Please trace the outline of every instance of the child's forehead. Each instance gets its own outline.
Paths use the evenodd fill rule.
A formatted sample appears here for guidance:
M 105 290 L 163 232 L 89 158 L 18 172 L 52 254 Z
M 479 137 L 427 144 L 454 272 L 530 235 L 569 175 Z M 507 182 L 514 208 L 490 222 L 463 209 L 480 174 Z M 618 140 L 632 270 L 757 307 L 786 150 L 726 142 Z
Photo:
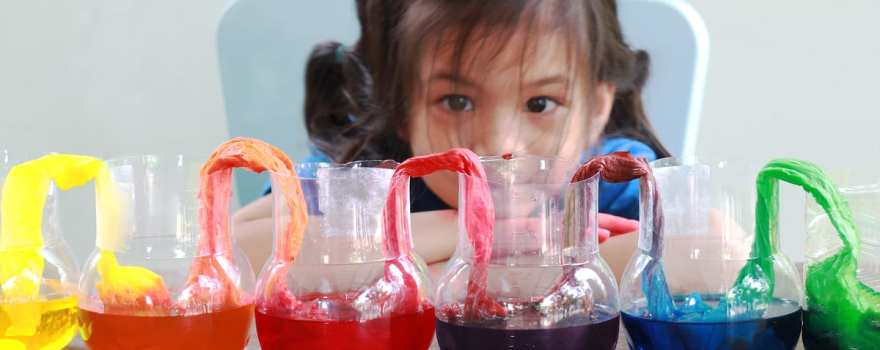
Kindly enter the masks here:
M 465 37 L 453 28 L 440 37 L 425 42 L 425 50 L 421 57 L 420 68 L 423 78 L 435 72 L 441 72 L 481 80 L 494 76 L 516 74 L 520 75 L 523 80 L 527 81 L 531 78 L 552 75 L 560 75 L 570 78 L 581 64 L 587 62 L 584 56 L 579 63 L 573 44 L 560 31 L 531 31 L 519 28 L 515 30 L 496 30 L 479 28 Z

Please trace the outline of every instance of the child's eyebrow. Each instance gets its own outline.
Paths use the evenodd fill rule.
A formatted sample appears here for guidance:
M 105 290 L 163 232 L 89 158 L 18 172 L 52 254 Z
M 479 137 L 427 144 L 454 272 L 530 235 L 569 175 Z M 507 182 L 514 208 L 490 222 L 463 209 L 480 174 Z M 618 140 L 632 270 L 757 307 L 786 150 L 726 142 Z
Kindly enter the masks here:
M 550 76 L 544 77 L 528 82 L 524 86 L 527 88 L 532 88 L 546 86 L 546 85 L 567 84 L 569 79 L 562 75 L 552 75 Z
M 478 88 L 477 84 L 459 75 L 448 72 L 440 71 L 432 74 L 429 79 L 429 82 L 440 81 L 446 81 L 450 82 L 455 85 L 461 85 L 465 87 L 472 88 Z
M 480 85 L 460 75 L 444 71 L 439 71 L 432 74 L 429 78 L 429 83 L 433 83 L 435 81 L 446 81 L 452 83 L 453 85 L 460 86 L 467 88 L 476 89 L 480 89 Z M 569 79 L 565 76 L 561 74 L 556 74 L 536 79 L 532 81 L 528 82 L 523 85 L 524 88 L 536 88 L 551 85 L 564 85 L 569 83 Z

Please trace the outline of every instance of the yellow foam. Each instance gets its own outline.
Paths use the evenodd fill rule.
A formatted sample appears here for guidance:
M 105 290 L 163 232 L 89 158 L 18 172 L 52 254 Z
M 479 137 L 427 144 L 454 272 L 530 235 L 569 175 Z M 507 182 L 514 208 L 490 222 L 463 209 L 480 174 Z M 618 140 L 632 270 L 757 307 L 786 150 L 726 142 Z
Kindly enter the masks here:
M 11 322 L 6 331 L 20 335 L 33 334 L 40 325 L 40 315 L 28 301 L 39 300 L 43 271 L 45 262 L 40 254 L 43 245 L 43 210 L 50 185 L 54 182 L 59 189 L 64 190 L 83 185 L 91 180 L 95 180 L 99 221 L 97 245 L 102 250 L 99 273 L 102 278 L 102 300 L 126 300 L 138 297 L 131 295 L 151 291 L 166 292 L 161 277 L 143 268 L 120 267 L 111 252 L 119 248 L 122 242 L 124 198 L 111 178 L 110 173 L 104 162 L 96 158 L 77 155 L 52 154 L 12 167 L 6 177 L 3 187 L 3 195 L 0 210 L 3 220 L 0 229 L 0 287 L 6 300 L 13 300 L 14 304 L 4 305 L 4 309 Z M 133 287 L 127 283 L 134 283 Z
M 134 266 L 120 266 L 114 254 L 107 251 L 101 251 L 97 265 L 98 272 L 102 280 L 95 285 L 101 300 L 106 304 L 149 307 L 154 306 L 160 306 L 169 302 L 170 298 L 162 278 L 157 274 L 145 268 Z
M 43 272 L 45 263 L 40 253 L 43 247 L 42 216 L 47 194 L 53 180 L 59 189 L 64 190 L 81 185 L 88 181 L 98 169 L 104 169 L 103 162 L 91 157 L 68 155 L 50 155 L 12 167 L 8 173 L 3 185 L 3 194 L 0 210 L 3 220 L 0 229 L 0 279 L 2 291 L 6 300 L 15 303 L 5 307 L 5 311 L 12 321 L 6 332 L 16 335 L 27 335 L 35 332 L 40 323 L 40 314 L 33 304 L 27 302 L 39 299 Z

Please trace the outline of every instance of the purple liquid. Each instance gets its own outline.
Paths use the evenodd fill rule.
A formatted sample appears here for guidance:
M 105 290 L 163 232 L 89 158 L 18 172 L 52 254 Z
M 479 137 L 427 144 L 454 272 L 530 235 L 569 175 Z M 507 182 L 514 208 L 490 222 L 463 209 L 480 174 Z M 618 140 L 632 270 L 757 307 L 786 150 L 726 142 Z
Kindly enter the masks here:
M 620 320 L 618 316 L 603 321 L 575 326 L 544 329 L 512 330 L 453 324 L 438 320 L 436 329 L 439 346 L 444 350 L 474 349 L 487 350 L 550 349 L 557 350 L 576 350 L 589 349 L 602 350 L 606 349 L 611 350 L 615 349 L 618 340 Z

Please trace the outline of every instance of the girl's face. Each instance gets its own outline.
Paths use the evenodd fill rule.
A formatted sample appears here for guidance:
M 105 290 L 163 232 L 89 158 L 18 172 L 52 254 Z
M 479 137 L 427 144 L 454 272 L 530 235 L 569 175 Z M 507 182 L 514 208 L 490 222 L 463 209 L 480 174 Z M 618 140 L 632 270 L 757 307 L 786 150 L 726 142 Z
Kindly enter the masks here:
M 550 156 L 576 160 L 598 138 L 607 121 L 613 101 L 614 87 L 604 83 L 596 84 L 589 89 L 587 62 L 575 62 L 561 33 L 529 33 L 518 29 L 501 47 L 491 36 L 466 46 L 459 60 L 454 57 L 454 43 L 442 40 L 429 44 L 420 64 L 419 87 L 423 90 L 415 92 L 411 112 L 404 135 L 411 145 L 413 155 L 422 155 L 444 151 L 456 147 L 468 148 L 482 156 L 504 154 Z M 450 172 L 425 177 L 426 184 L 449 205 L 457 205 L 457 178 Z

